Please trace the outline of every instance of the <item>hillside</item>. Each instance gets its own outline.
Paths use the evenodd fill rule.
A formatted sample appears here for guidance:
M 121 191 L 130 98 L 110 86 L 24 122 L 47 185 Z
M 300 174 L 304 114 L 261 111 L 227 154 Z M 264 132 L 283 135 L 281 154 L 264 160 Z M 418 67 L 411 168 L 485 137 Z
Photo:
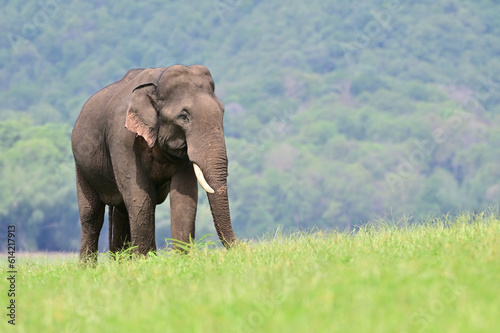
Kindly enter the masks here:
M 42 2 L 21 1 L 2 4 L 0 50 L 0 146 L 0 224 L 15 223 L 27 229 L 22 245 L 29 248 L 75 249 L 80 239 L 69 138 L 71 128 L 84 102 L 96 91 L 122 77 L 129 68 L 201 63 L 209 67 L 215 80 L 217 94 L 226 105 L 225 126 L 230 164 L 230 205 L 236 233 L 242 237 L 255 237 L 280 226 L 289 230 L 297 228 L 352 228 L 379 216 L 411 216 L 416 223 L 423 217 L 499 206 L 500 192 L 500 7 L 495 1 L 442 1 L 353 3 L 346 1 L 326 2 L 217 0 L 193 4 L 157 1 L 108 3 L 100 0 L 83 2 L 50 0 Z M 215 232 L 204 196 L 198 215 L 198 235 Z M 169 236 L 168 209 L 162 206 L 158 212 L 159 245 Z

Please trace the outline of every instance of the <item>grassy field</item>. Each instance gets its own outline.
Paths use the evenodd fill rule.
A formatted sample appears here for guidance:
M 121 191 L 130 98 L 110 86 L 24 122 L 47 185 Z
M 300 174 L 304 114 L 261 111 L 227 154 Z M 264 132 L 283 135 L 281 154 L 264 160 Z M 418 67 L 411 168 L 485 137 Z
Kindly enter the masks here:
M 4 314 L 2 326 L 20 332 L 382 332 L 496 332 L 500 325 L 500 222 L 494 215 L 465 215 L 453 220 L 433 221 L 419 227 L 371 225 L 351 233 L 298 233 L 286 236 L 277 235 L 258 242 L 246 242 L 229 251 L 198 244 L 188 256 L 161 252 L 158 256 L 135 260 L 110 261 L 106 255 L 100 256 L 97 268 L 83 268 L 78 265 L 76 256 L 67 256 L 54 259 L 39 257 L 19 258 L 17 281 L 17 311 L 16 328 L 10 327 Z M 2 292 L 4 304 L 8 304 L 7 294 Z

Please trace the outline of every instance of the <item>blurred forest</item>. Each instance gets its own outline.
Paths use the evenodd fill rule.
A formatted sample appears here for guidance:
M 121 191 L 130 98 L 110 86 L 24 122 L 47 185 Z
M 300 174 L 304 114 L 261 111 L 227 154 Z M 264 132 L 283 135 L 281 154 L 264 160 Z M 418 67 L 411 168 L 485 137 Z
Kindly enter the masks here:
M 229 192 L 233 224 L 238 237 L 251 238 L 280 227 L 286 230 L 317 228 L 352 228 L 383 216 L 410 216 L 415 223 L 426 216 L 497 207 L 500 197 L 500 8 L 496 0 L 356 1 L 263 1 L 223 0 L 184 2 L 164 1 L 24 1 L 2 1 L 0 55 L 0 228 L 16 224 L 20 245 L 23 249 L 76 250 L 79 246 L 79 226 L 70 141 L 71 129 L 85 101 L 95 92 L 122 77 L 130 68 L 204 64 L 213 72 L 217 94 L 226 106 L 225 127 L 230 165 Z M 201 195 L 197 226 L 197 239 L 204 234 L 215 234 L 206 197 Z M 157 242 L 160 247 L 170 235 L 168 203 L 157 208 Z M 101 238 L 106 243 L 107 220 Z

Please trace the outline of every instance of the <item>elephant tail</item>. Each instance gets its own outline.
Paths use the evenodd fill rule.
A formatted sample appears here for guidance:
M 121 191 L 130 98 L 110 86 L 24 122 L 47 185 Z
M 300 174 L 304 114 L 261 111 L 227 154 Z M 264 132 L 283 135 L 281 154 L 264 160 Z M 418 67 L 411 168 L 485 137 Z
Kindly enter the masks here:
M 112 217 L 114 209 L 114 207 L 112 206 L 108 206 L 108 233 L 109 249 L 111 252 L 112 242 Z

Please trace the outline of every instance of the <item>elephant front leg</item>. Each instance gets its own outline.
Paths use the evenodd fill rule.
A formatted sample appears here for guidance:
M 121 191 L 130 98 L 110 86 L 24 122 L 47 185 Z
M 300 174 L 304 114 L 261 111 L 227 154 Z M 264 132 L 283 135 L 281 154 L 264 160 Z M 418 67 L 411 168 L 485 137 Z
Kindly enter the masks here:
M 177 246 L 175 239 L 181 243 L 179 244 L 193 242 L 195 237 L 195 224 L 198 196 L 198 186 L 196 177 L 192 166 L 190 165 L 175 174 L 172 178 L 170 188 L 171 223 L 171 229 L 172 237 L 174 240 L 174 249 L 178 249 L 182 250 L 182 247 Z
M 116 160 L 113 163 L 113 170 L 118 188 L 123 198 L 126 212 L 128 212 L 128 219 L 130 227 L 130 233 L 131 247 L 135 247 L 133 252 L 143 255 L 156 251 L 155 234 L 155 212 L 157 201 L 157 194 L 154 185 L 148 177 L 142 166 L 141 154 L 128 151 L 126 146 L 122 147 L 116 147 L 114 154 Z M 124 232 L 119 232 L 122 236 Z
M 156 198 L 156 191 L 152 184 L 143 179 L 132 179 L 132 181 L 124 184 L 120 184 L 122 189 L 121 192 L 124 198 L 126 210 L 128 213 L 128 220 L 130 228 L 130 246 L 135 247 L 134 252 L 145 256 L 147 253 L 156 251 L 155 234 L 155 211 L 157 199 Z M 119 232 L 120 236 L 125 233 Z
M 131 199 L 127 205 L 127 210 L 129 214 L 131 245 L 136 247 L 134 251 L 135 252 L 142 255 L 146 255 L 147 253 L 156 251 L 155 233 L 155 216 L 156 198 L 147 193 L 136 193 Z

